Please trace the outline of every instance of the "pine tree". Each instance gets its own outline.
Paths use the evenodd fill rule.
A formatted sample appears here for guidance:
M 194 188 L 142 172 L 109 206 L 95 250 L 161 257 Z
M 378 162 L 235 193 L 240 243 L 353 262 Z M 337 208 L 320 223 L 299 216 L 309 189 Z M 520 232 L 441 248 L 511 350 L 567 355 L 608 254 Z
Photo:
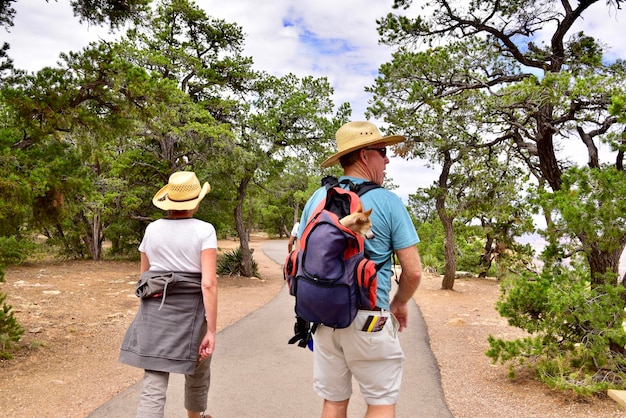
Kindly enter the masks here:
M 2 309 L 0 309 L 0 358 L 10 359 L 12 356 L 9 352 L 13 345 L 13 343 L 19 342 L 24 331 L 24 330 L 19 324 L 13 314 L 12 310 L 12 306 L 5 304 L 6 294 L 0 293 L 0 305 L 2 305 Z

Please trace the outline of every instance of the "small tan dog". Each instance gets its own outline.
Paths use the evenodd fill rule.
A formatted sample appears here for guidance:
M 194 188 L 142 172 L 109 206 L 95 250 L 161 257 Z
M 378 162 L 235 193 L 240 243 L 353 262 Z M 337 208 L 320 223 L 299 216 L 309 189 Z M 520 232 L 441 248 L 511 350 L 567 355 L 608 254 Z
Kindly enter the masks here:
M 371 208 L 363 213 L 363 207 L 359 204 L 358 210 L 340 219 L 339 222 L 344 226 L 366 239 L 374 239 L 374 234 L 371 229 L 372 225 L 370 217 L 372 210 Z

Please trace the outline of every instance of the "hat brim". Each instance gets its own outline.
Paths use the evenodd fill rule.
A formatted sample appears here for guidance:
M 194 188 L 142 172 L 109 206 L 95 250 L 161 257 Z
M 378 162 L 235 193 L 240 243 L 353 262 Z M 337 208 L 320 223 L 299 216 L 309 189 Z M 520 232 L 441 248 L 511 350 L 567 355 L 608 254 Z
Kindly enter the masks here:
M 399 143 L 405 140 L 405 136 L 396 135 L 392 135 L 387 137 L 375 138 L 365 142 L 362 142 L 354 146 L 350 147 L 335 154 L 330 157 L 320 164 L 321 168 L 326 168 L 331 166 L 337 163 L 341 157 L 355 150 L 367 147 L 369 145 L 382 143 L 386 145 L 391 145 Z
M 196 207 L 210 190 L 210 186 L 208 182 L 205 182 L 199 194 L 196 198 L 182 202 L 172 201 L 166 195 L 170 185 L 165 186 L 158 191 L 152 199 L 152 203 L 157 207 L 163 210 L 191 210 L 196 208 Z

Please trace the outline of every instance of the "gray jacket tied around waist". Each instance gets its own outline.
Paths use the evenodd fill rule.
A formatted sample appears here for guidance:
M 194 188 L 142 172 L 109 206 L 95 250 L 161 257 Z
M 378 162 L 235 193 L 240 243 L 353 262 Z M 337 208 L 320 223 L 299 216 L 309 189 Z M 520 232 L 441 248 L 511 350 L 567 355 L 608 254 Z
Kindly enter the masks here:
M 201 273 L 147 271 L 142 274 L 137 284 L 135 293 L 140 299 L 139 310 L 124 336 L 118 361 L 132 366 L 150 370 L 188 374 L 193 374 L 195 368 L 200 342 L 206 330 L 205 313 L 201 288 Z

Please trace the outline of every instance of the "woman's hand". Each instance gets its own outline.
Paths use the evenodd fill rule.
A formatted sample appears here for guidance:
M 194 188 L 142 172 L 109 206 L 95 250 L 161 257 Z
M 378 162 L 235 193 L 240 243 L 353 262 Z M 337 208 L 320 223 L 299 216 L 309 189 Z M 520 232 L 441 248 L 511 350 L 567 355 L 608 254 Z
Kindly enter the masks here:
M 209 357 L 213 353 L 215 346 L 215 333 L 208 330 L 201 342 L 199 349 L 199 352 L 198 352 L 200 360 L 203 360 Z

